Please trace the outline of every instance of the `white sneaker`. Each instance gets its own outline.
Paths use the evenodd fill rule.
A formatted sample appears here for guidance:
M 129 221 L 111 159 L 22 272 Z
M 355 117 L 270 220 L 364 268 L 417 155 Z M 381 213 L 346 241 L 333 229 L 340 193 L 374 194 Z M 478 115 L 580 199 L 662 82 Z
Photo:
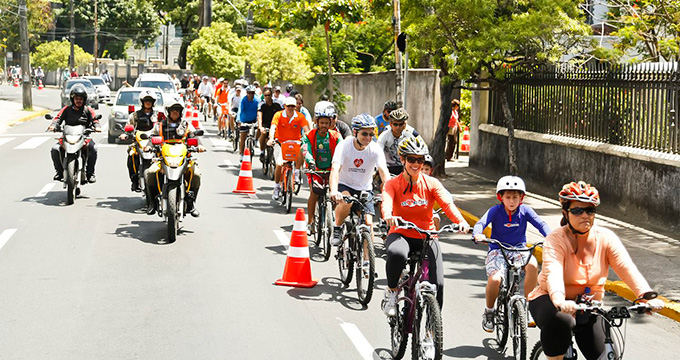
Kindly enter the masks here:
M 385 315 L 389 317 L 393 317 L 397 315 L 397 292 L 387 289 L 386 288 L 384 298 L 382 302 L 382 308 Z
M 312 223 L 308 223 L 307 226 L 307 235 L 310 236 L 314 234 L 315 233 L 314 228 L 314 224 Z
M 343 243 L 342 242 L 342 227 L 340 226 L 334 226 L 333 232 L 332 236 L 330 240 L 332 246 L 338 246 Z
M 275 187 L 273 193 L 272 198 L 274 201 L 278 201 L 280 197 L 280 189 L 279 187 Z
M 494 310 L 488 311 L 485 308 L 483 315 L 482 327 L 484 331 L 490 333 L 494 331 Z
M 294 181 L 296 185 L 302 184 L 301 183 L 301 171 L 296 169 L 294 173 Z

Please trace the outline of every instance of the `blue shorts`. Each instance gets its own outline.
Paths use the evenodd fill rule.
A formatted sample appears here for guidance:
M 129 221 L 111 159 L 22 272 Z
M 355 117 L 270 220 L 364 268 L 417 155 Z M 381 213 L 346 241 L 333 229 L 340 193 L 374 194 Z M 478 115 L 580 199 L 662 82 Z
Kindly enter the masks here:
M 366 191 L 369 195 L 367 204 L 366 202 L 367 213 L 371 215 L 375 215 L 375 210 L 373 200 L 373 195 L 372 191 Z M 350 193 L 350 195 L 355 196 L 359 196 L 361 193 L 361 191 L 353 189 L 343 184 L 338 184 L 338 191 L 342 193 L 342 192 L 346 191 Z M 359 211 L 358 205 L 354 204 L 351 210 Z

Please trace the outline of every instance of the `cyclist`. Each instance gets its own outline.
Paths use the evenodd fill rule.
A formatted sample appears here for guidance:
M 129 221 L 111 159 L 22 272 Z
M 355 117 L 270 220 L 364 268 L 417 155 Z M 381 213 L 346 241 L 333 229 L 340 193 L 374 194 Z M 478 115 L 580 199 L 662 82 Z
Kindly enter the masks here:
M 279 86 L 275 86 L 273 95 L 274 99 L 282 103 L 284 103 L 287 97 L 283 94 L 281 92 L 281 87 Z
M 433 159 L 431 155 L 427 154 L 425 157 L 421 172 L 422 173 L 429 176 L 432 176 L 433 168 Z M 433 208 L 433 220 L 436 230 L 440 229 L 441 219 L 440 215 L 437 212 L 441 207 L 436 201 Z M 450 192 L 449 195 L 450 197 Z
M 398 108 L 397 104 L 393 100 L 385 102 L 383 110 L 381 114 L 376 116 L 377 129 L 376 136 L 382 133 L 389 124 L 389 114 Z
M 274 115 L 269 132 L 269 140 L 267 145 L 274 146 L 274 156 L 276 164 L 275 173 L 275 187 L 272 196 L 274 200 L 278 200 L 280 195 L 282 166 L 284 163 L 280 144 L 286 141 L 295 140 L 300 141 L 302 136 L 302 132 L 307 133 L 309 130 L 309 125 L 303 114 L 295 110 L 296 102 L 295 98 L 289 97 L 284 101 L 285 110 L 279 112 Z M 296 160 L 294 173 L 294 177 L 298 182 L 302 160 L 301 151 Z M 275 140 L 280 142 L 276 144 Z
M 338 144 L 342 139 L 341 135 L 337 132 L 329 129 L 332 121 L 336 114 L 335 107 L 332 103 L 325 101 L 321 101 L 316 104 L 314 110 L 314 116 L 316 128 L 311 130 L 303 138 L 303 143 L 306 147 L 305 161 L 308 167 L 313 170 L 330 170 L 332 159 Z M 323 179 L 317 175 L 309 174 L 307 179 L 311 189 L 308 201 L 308 233 L 311 234 L 314 230 L 312 225 L 315 213 L 316 204 L 320 193 L 323 191 L 324 185 L 328 180 L 328 174 Z
M 509 246 L 518 247 L 526 246 L 526 233 L 527 223 L 531 223 L 545 238 L 551 231 L 550 227 L 535 212 L 531 207 L 522 203 L 526 190 L 525 182 L 520 178 L 515 176 L 504 176 L 498 180 L 496 188 L 496 197 L 501 203 L 490 208 L 474 226 L 473 235 L 475 241 L 481 241 L 487 239 L 483 232 L 490 223 L 492 227 L 491 237 Z M 494 332 L 494 305 L 498 296 L 501 283 L 506 272 L 507 264 L 499 246 L 495 244 L 490 244 L 485 264 L 487 277 L 486 294 L 486 307 L 483 314 L 482 329 L 487 332 Z M 525 268 L 524 289 L 525 297 L 535 288 L 538 271 L 537 260 L 533 256 Z M 514 252 L 510 255 L 518 262 L 524 262 L 529 254 L 525 252 Z M 528 322 L 532 323 L 533 319 L 527 318 Z
M 594 315 L 576 321 L 574 317 L 577 310 L 577 299 L 601 301 L 604 295 L 604 286 L 611 266 L 619 277 L 630 287 L 634 295 L 640 298 L 652 290 L 633 262 L 621 241 L 612 231 L 594 224 L 596 210 L 600 202 L 599 192 L 596 188 L 582 181 L 565 184 L 559 193 L 559 200 L 562 206 L 562 226 L 545 237 L 542 270 L 538 279 L 538 285 L 529 295 L 529 308 L 541 332 L 541 339 L 544 352 L 549 359 L 561 359 L 571 343 L 572 331 L 576 327 L 574 334 L 579 349 L 586 359 L 599 359 L 605 349 L 602 319 Z M 647 301 L 654 311 L 663 309 L 663 302 L 659 298 Z
M 229 117 L 229 134 L 231 135 L 232 130 L 235 129 L 235 120 L 240 108 L 241 102 L 244 97 L 242 93 L 242 88 L 240 84 L 235 85 L 233 94 L 229 98 L 229 106 L 230 110 Z
M 213 85 L 209 80 L 208 76 L 203 76 L 202 81 L 198 87 L 197 91 L 201 99 L 201 110 L 204 106 L 208 106 L 208 112 L 206 116 L 210 116 L 210 111 L 212 100 L 212 96 L 214 93 Z
M 337 113 L 333 120 L 331 127 L 331 129 L 337 131 L 342 135 L 343 139 L 347 138 L 352 136 L 352 130 L 349 125 L 348 125 L 343 121 L 338 119 Z
M 243 156 L 245 141 L 248 134 L 248 127 L 244 124 L 255 124 L 257 121 L 259 104 L 259 100 L 255 96 L 255 90 L 254 86 L 250 85 L 246 87 L 246 97 L 242 98 L 239 108 L 239 123 L 241 124 L 240 131 L 239 147 L 242 161 Z M 252 157 L 255 154 L 251 154 Z
M 352 205 L 343 201 L 343 195 L 358 195 L 363 191 L 369 192 L 369 198 L 367 204 L 366 224 L 371 227 L 371 236 L 373 236 L 372 223 L 372 218 L 375 213 L 372 197 L 372 180 L 373 172 L 376 168 L 383 182 L 390 178 L 385 162 L 384 153 L 372 139 L 375 126 L 375 118 L 365 113 L 352 118 L 352 128 L 355 135 L 344 139 L 338 146 L 333 157 L 330 178 L 330 195 L 337 204 L 335 212 L 335 224 L 331 241 L 332 246 L 340 246 L 343 238 L 342 225 L 350 212 Z
M 264 100 L 260 102 L 257 112 L 257 117 L 259 133 L 259 142 L 261 151 L 260 158 L 260 162 L 264 164 L 264 158 L 265 154 L 264 151 L 268 137 L 268 130 L 271 126 L 272 120 L 275 114 L 280 111 L 284 110 L 282 104 L 273 100 L 271 88 L 265 88 L 263 95 Z
M 390 125 L 380 135 L 377 142 L 381 149 L 384 151 L 387 165 L 391 175 L 397 175 L 401 173 L 404 166 L 400 159 L 401 157 L 398 152 L 398 144 L 404 139 L 410 137 L 418 137 L 420 136 L 416 130 L 407 124 L 409 116 L 405 109 L 400 108 L 390 112 L 389 116 L 390 120 Z
M 157 121 L 158 112 L 154 111 L 154 106 L 157 100 L 155 93 L 149 90 L 143 90 L 139 97 L 139 100 L 142 106 L 141 110 L 136 111 L 129 115 L 128 124 L 133 125 L 137 131 L 151 131 Z M 131 183 L 131 191 L 137 192 L 141 192 L 139 185 L 137 174 L 135 168 L 140 166 L 141 162 L 139 153 L 135 158 L 128 150 L 127 166 Z M 128 136 L 125 132 L 118 137 L 122 140 L 126 140 Z M 134 141 L 130 148 L 131 149 L 134 145 Z
M 223 79 L 220 88 L 216 90 L 215 95 L 216 105 L 220 107 L 220 115 L 217 122 L 218 124 L 218 135 L 223 135 L 223 132 L 226 131 L 225 127 L 226 123 L 225 119 L 227 119 L 229 115 L 228 112 L 228 104 L 229 100 L 228 96 L 229 92 L 229 83 L 227 79 Z
M 312 116 L 311 115 L 308 109 L 303 106 L 304 101 L 302 95 L 298 93 L 293 96 L 296 100 L 296 110 L 303 114 L 309 123 L 313 122 Z
M 178 100 L 173 100 L 166 106 L 167 118 L 157 122 L 151 132 L 151 136 L 162 136 L 164 140 L 177 140 L 195 136 L 196 129 L 192 126 L 190 122 L 182 118 L 184 107 Z M 186 168 L 185 179 L 189 179 L 191 191 L 187 191 L 185 198 L 186 206 L 186 213 L 190 213 L 194 217 L 201 216 L 195 205 L 201 182 L 201 173 L 197 163 Z M 152 215 L 157 211 L 156 206 L 158 205 L 155 200 L 163 184 L 159 184 L 158 181 L 162 181 L 163 177 L 155 175 L 160 169 L 158 162 L 154 162 L 145 172 L 147 196 L 147 214 Z M 199 144 L 198 147 L 198 152 L 205 152 L 206 148 Z
M 422 249 L 424 236 L 411 229 L 398 229 L 397 219 L 403 219 L 414 223 L 421 229 L 434 230 L 432 211 L 435 201 L 439 203 L 448 217 L 460 225 L 460 233 L 466 233 L 469 229 L 469 225 L 455 205 L 447 191 L 438 180 L 421 173 L 422 166 L 428 153 L 427 145 L 421 138 L 415 137 L 403 139 L 399 146 L 399 154 L 406 166 L 400 175 L 386 181 L 382 194 L 383 199 L 382 210 L 387 224 L 390 228 L 385 244 L 387 251 L 387 261 L 386 266 L 388 287 L 383 304 L 383 310 L 386 315 L 391 317 L 396 315 L 397 289 L 398 281 L 411 251 Z M 437 300 L 441 309 L 443 302 L 443 267 L 442 254 L 438 241 L 434 240 L 430 244 L 428 251 L 429 263 L 429 276 L 430 282 L 437 286 Z

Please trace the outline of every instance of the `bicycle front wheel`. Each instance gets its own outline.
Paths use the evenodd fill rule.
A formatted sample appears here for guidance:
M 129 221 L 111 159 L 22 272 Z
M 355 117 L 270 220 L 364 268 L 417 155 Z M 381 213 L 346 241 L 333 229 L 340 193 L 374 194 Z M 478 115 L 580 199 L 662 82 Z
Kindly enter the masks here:
M 408 339 L 409 332 L 405 328 L 406 318 L 409 311 L 409 303 L 405 301 L 397 303 L 397 315 L 389 319 L 391 340 L 391 354 L 393 359 L 398 360 L 404 356 Z M 403 290 L 399 293 L 398 297 L 403 296 Z
M 425 360 L 439 360 L 442 358 L 443 340 L 443 329 L 441 315 L 439 306 L 434 295 L 427 293 L 423 295 L 422 306 L 417 304 L 416 313 L 413 326 L 412 345 L 412 359 Z
M 294 185 L 293 180 L 293 176 L 294 172 L 293 169 L 289 169 L 286 173 L 287 173 L 286 178 L 285 196 L 286 196 L 285 200 L 286 204 L 286 213 L 290 213 L 291 211 L 292 204 L 293 188 Z
M 526 310 L 524 304 L 520 301 L 515 301 L 512 305 L 513 322 L 512 327 L 512 334 L 513 352 L 515 360 L 525 360 L 527 355 L 527 329 Z
M 375 278 L 375 255 L 371 233 L 367 230 L 362 230 L 359 234 L 357 250 L 356 269 L 357 269 L 356 274 L 357 292 L 360 303 L 365 306 L 369 303 L 372 297 Z
M 541 341 L 539 340 L 534 346 L 531 352 L 529 359 L 532 360 L 546 360 L 547 356 L 544 354 Z
M 350 239 L 348 239 L 343 241 L 341 245 L 338 248 L 337 258 L 340 277 L 341 282 L 346 286 L 348 286 L 352 279 L 354 266 L 354 260 L 352 257 L 352 249 L 350 245 Z
M 497 301 L 496 306 L 494 317 L 494 321 L 496 333 L 496 338 L 499 352 L 506 348 L 505 347 L 507 343 L 508 337 L 508 328 L 509 324 L 508 315 L 508 309 L 506 301 L 504 296 L 500 296 Z
M 332 206 L 330 201 L 326 200 L 325 210 L 324 213 L 324 217 L 321 219 L 323 226 L 321 242 L 323 247 L 324 260 L 328 260 L 330 258 L 331 250 L 330 237 L 331 239 L 331 233 L 334 221 L 334 216 Z

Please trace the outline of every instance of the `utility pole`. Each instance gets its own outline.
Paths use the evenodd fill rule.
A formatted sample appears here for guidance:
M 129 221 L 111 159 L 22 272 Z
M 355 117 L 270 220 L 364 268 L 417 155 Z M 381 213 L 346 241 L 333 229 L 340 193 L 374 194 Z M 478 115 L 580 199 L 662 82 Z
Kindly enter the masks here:
M 246 22 L 246 37 L 250 39 L 253 37 L 254 30 L 253 27 L 253 12 L 251 7 L 249 5 L 248 12 Z M 244 78 L 250 82 L 251 82 L 252 73 L 251 72 L 251 65 L 247 60 L 245 61 Z M 249 4 L 253 1 L 249 0 Z
M 74 47 L 75 28 L 74 21 L 74 1 L 76 0 L 71 0 L 69 1 L 70 5 L 70 48 L 69 67 L 71 68 L 75 68 Z
M 21 63 L 23 83 L 22 85 L 23 105 L 23 110 L 32 110 L 32 99 L 30 78 L 30 69 L 29 46 L 27 18 L 27 11 L 26 0 L 19 0 L 20 37 L 21 51 Z
M 168 20 L 166 20 L 165 27 L 164 46 L 164 62 L 167 66 L 169 57 L 168 55 L 169 47 L 168 32 L 169 34 L 169 24 Z
M 211 24 L 212 10 L 212 0 L 204 0 L 204 16 L 203 18 L 204 22 L 203 26 L 208 28 Z
M 402 85 L 403 79 L 401 54 L 397 44 L 398 37 L 401 33 L 400 20 L 400 0 L 393 0 L 394 13 L 393 17 L 394 41 L 395 61 L 396 83 L 396 102 L 398 107 L 403 107 L 403 90 Z
M 94 0 L 94 52 L 93 50 L 94 56 L 94 72 L 93 70 L 94 75 L 98 74 L 98 60 L 97 62 L 98 54 L 98 1 Z

